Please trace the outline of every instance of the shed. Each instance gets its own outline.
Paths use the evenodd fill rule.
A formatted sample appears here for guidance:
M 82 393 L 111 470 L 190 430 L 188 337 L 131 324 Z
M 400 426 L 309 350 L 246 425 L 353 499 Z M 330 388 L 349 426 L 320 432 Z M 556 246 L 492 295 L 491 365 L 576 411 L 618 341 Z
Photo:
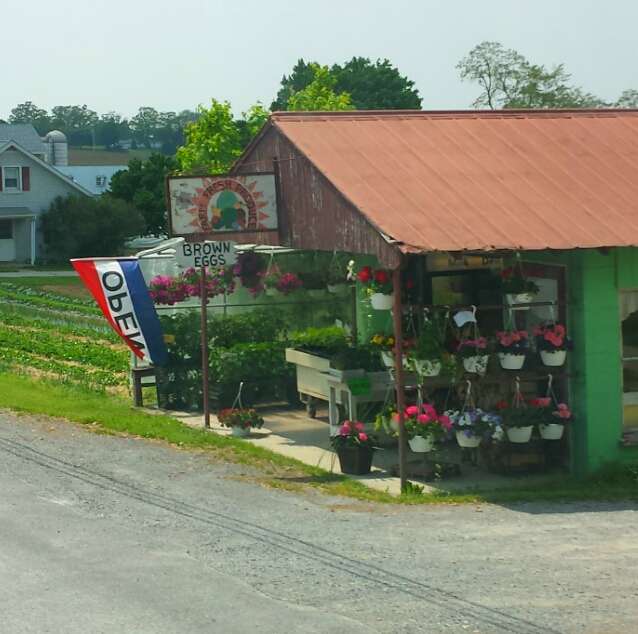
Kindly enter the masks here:
M 575 472 L 586 472 L 612 461 L 635 460 L 638 454 L 631 445 L 638 422 L 638 353 L 634 353 L 634 316 L 638 307 L 638 198 L 638 110 L 465 111 L 451 112 L 398 111 L 318 113 L 275 113 L 233 167 L 236 174 L 274 170 L 278 176 L 280 243 L 293 248 L 371 254 L 385 267 L 398 271 L 410 254 L 519 254 L 531 263 L 561 267 L 565 272 L 567 318 L 577 346 L 570 361 L 570 393 L 579 417 L 574 427 L 572 464 Z

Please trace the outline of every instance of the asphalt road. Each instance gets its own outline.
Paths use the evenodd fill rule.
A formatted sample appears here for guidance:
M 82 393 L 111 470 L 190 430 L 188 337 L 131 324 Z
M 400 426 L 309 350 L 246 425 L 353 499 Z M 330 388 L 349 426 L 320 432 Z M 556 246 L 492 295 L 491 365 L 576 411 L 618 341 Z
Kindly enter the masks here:
M 249 468 L 214 461 L 202 453 L 178 450 L 154 442 L 95 434 L 70 424 L 0 413 L 0 633 L 242 633 L 477 632 L 531 634 L 562 632 L 625 633 L 638 631 L 638 506 L 615 504 L 477 506 L 404 508 L 366 505 L 315 494 L 294 494 L 268 489 L 251 481 Z

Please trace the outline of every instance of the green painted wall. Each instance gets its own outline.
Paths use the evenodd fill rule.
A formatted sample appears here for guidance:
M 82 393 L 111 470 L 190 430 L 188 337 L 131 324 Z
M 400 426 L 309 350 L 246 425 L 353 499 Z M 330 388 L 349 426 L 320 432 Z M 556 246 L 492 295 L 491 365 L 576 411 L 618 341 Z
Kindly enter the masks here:
M 568 327 L 576 348 L 570 355 L 569 370 L 572 377 L 570 384 L 572 408 L 577 418 L 571 429 L 572 467 L 575 475 L 583 475 L 611 462 L 638 461 L 638 447 L 621 447 L 620 442 L 622 430 L 622 383 L 619 293 L 621 289 L 638 288 L 638 248 L 614 249 L 605 255 L 596 250 L 579 250 L 561 254 L 545 253 L 530 260 L 567 265 Z

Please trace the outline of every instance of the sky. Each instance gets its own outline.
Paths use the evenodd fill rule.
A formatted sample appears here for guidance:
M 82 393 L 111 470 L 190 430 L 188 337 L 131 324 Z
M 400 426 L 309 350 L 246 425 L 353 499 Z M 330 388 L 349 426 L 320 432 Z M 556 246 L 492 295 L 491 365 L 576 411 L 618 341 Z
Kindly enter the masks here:
M 0 118 L 7 117 L 13 105 L 29 100 L 48 110 L 55 105 L 84 104 L 101 113 L 113 110 L 129 117 L 143 104 L 163 111 L 189 109 L 212 99 L 229 100 L 238 114 L 259 100 L 268 106 L 276 94 L 282 74 L 288 73 L 299 57 L 330 65 L 357 56 L 388 59 L 417 84 L 425 109 L 466 109 L 479 93 L 478 86 L 460 81 L 455 65 L 474 46 L 484 40 L 495 40 L 522 53 L 532 62 L 550 65 L 563 62 L 577 84 L 606 100 L 615 100 L 624 88 L 638 88 L 638 1 L 634 0 L 446 0 L 211 0 L 33 0 L 26 2 L 0 0 L 3 49 L 16 54 L 11 62 L 5 54 L 0 92 Z

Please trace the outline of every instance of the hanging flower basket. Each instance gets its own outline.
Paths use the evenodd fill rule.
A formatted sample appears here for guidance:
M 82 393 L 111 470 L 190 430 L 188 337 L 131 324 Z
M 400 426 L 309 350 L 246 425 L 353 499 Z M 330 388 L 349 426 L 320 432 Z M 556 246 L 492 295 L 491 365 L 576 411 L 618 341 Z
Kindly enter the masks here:
M 556 423 L 551 423 L 547 424 L 539 424 L 539 430 L 541 437 L 545 440 L 559 440 L 562 438 L 564 431 L 564 425 Z
M 533 302 L 540 289 L 533 281 L 526 278 L 519 263 L 518 266 L 509 267 L 503 270 L 500 275 L 502 285 L 502 289 L 505 295 L 506 304 L 510 306 L 512 310 L 529 310 L 528 304 Z
M 503 369 L 510 370 L 520 370 L 523 366 L 526 358 L 526 354 L 515 354 L 511 353 L 499 352 L 498 355 L 500 364 Z
M 392 351 L 382 350 L 381 353 L 381 358 L 384 365 L 388 368 L 394 368 L 394 354 Z
M 414 359 L 413 361 L 417 374 L 423 377 L 435 377 L 439 375 L 442 368 L 442 364 L 440 360 Z
M 529 310 L 530 307 L 526 305 L 531 303 L 535 300 L 535 296 L 531 293 L 520 293 L 518 294 L 506 294 L 506 304 L 514 310 Z
M 485 354 L 481 355 L 476 355 L 463 358 L 463 365 L 466 372 L 471 373 L 482 375 L 486 373 L 489 360 L 489 355 Z
M 552 367 L 559 367 L 564 365 L 566 360 L 567 352 L 566 350 L 556 350 L 552 351 L 546 350 L 540 350 L 540 357 L 542 362 L 545 366 Z
M 512 443 L 522 444 L 530 441 L 533 429 L 533 425 L 522 427 L 508 427 L 506 430 L 508 440 Z
M 457 442 L 460 447 L 465 448 L 475 448 L 479 446 L 481 441 L 481 437 L 475 435 L 470 432 L 458 430 L 455 433 Z
M 412 451 L 416 453 L 426 453 L 432 451 L 433 447 L 433 440 L 429 437 L 415 436 L 408 440 L 409 446 Z
M 272 287 L 267 287 L 266 286 L 265 291 L 266 296 L 273 297 L 278 296 L 279 292 L 276 288 Z
M 393 307 L 394 299 L 394 295 L 390 294 L 376 293 L 370 294 L 371 305 L 373 309 L 378 310 L 389 310 Z

